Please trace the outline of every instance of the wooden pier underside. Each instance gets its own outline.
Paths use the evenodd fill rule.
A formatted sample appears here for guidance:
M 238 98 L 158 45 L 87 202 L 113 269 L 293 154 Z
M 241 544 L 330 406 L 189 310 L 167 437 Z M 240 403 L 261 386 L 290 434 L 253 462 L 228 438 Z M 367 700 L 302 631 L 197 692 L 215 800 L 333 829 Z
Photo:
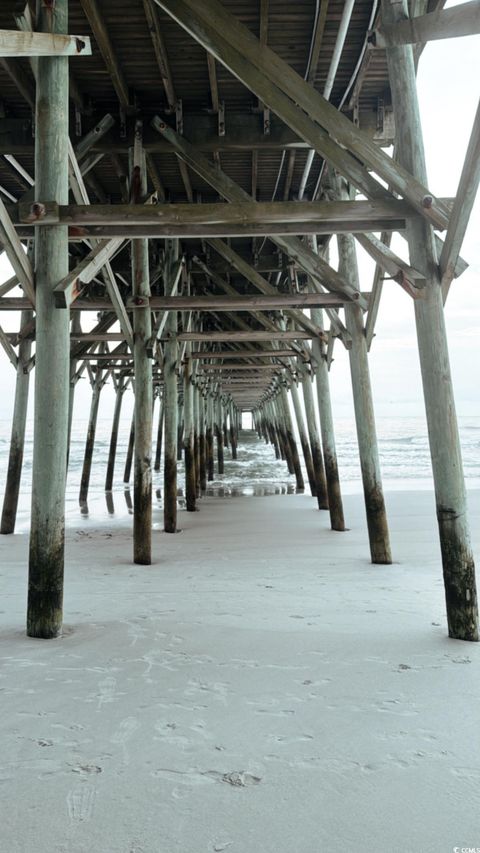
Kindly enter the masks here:
M 225 449 L 235 455 L 241 411 L 253 411 L 256 427 L 304 488 L 296 437 L 298 433 L 310 487 L 320 509 L 329 509 L 332 529 L 344 530 L 329 387 L 334 346 L 344 346 L 349 353 L 372 563 L 392 562 L 377 449 L 368 357 L 385 278 L 404 289 L 414 301 L 435 483 L 450 636 L 478 640 L 476 591 L 443 311 L 451 283 L 468 265 L 459 254 L 480 178 L 480 119 L 477 113 L 457 195 L 452 199 L 435 198 L 427 185 L 415 82 L 415 68 L 427 40 L 480 32 L 478 0 L 445 11 L 443 0 L 341 2 L 337 0 L 223 0 L 58 0 L 52 5 L 3 3 L 0 12 L 0 242 L 15 272 L 0 288 L 0 344 L 17 373 L 18 418 L 23 424 L 30 370 L 44 380 L 60 361 L 55 387 L 43 388 L 35 419 L 34 508 L 50 475 L 44 453 L 46 414 L 50 439 L 68 444 L 75 384 L 82 375 L 90 378 L 93 397 L 81 495 L 86 496 L 100 392 L 111 381 L 117 394 L 108 478 L 111 485 L 122 395 L 129 388 L 136 393 L 131 442 L 135 488 L 134 560 L 149 563 L 152 411 L 157 397 L 161 399 L 156 466 L 162 445 L 165 459 L 165 530 L 176 532 L 176 460 L 184 452 L 188 511 L 193 511 L 208 479 L 222 472 Z M 58 541 L 45 558 L 46 517 L 33 513 L 28 633 L 55 637 L 61 629 L 64 470 L 60 467 L 50 479 L 50 513 Z M 2 533 L 13 531 L 22 447 L 22 428 L 15 422 Z M 376 262 L 373 285 L 358 279 L 356 244 Z M 399 257 L 389 246 L 395 231 L 407 237 L 410 257 Z M 14 311 L 23 313 L 17 332 L 3 329 Z M 329 262 L 329 244 L 338 242 L 339 268 Z

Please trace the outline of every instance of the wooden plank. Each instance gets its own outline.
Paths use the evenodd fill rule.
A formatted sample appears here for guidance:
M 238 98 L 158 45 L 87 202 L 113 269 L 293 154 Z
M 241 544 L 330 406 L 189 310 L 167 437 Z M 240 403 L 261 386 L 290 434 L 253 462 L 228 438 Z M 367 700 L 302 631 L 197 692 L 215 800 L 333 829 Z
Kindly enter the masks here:
M 156 2 L 199 42 L 211 52 L 233 73 L 285 120 L 285 115 L 279 105 L 278 94 L 284 94 L 296 109 L 313 118 L 319 129 L 323 129 L 336 144 L 343 146 L 415 207 L 418 212 L 442 230 L 448 225 L 448 210 L 419 181 L 382 151 L 367 135 L 355 126 L 266 45 L 260 50 L 258 39 L 217 0 L 205 0 L 200 5 L 194 0 L 156 0 Z M 265 75 L 270 83 L 270 90 L 265 99 L 251 73 L 252 68 Z M 357 185 L 352 174 L 342 168 L 341 172 Z M 330 159 L 323 145 L 323 152 L 315 143 L 311 146 Z
M 389 46 L 424 43 L 429 41 L 475 35 L 480 33 L 480 0 L 471 0 L 469 2 L 458 5 L 448 9 L 442 9 L 401 21 L 395 24 L 387 25 L 383 23 L 368 35 L 371 46 L 383 49 Z
M 90 38 L 86 36 L 64 35 L 53 33 L 25 32 L 14 30 L 6 30 L 0 29 L 0 57 L 28 57 L 51 56 L 83 56 L 92 55 Z
M 463 241 L 477 193 L 480 180 L 480 102 L 476 113 L 457 192 L 452 211 L 449 225 L 440 256 L 439 264 L 442 282 L 443 299 L 446 300 L 451 282 L 455 274 L 455 269 Z

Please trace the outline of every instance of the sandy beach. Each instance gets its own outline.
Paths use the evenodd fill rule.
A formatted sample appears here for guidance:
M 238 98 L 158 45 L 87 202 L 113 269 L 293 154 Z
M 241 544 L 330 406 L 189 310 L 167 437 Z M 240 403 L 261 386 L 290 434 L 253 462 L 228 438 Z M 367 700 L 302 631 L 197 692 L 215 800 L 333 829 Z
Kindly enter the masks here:
M 279 853 L 346 850 L 361 853 L 435 853 L 480 844 L 478 829 L 480 765 L 479 717 L 480 647 L 447 638 L 433 495 L 427 492 L 390 492 L 388 506 L 395 562 L 392 566 L 371 566 L 361 496 L 345 497 L 348 533 L 331 533 L 327 513 L 314 510 L 312 498 L 300 495 L 253 498 L 203 498 L 200 513 L 180 515 L 180 534 L 154 533 L 154 566 L 132 566 L 129 524 L 75 525 L 68 530 L 64 635 L 53 642 L 25 638 L 27 535 L 0 538 L 2 588 L 1 848 L 10 853 L 209 853 L 213 851 Z M 471 522 L 479 557 L 480 491 L 469 492 Z

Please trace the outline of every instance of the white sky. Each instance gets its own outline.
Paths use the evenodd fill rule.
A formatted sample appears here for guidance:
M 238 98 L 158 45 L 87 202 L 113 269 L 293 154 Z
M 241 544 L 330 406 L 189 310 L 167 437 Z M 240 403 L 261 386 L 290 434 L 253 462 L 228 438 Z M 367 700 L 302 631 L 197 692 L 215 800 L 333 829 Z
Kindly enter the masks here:
M 480 36 L 429 43 L 425 49 L 419 64 L 418 81 L 430 190 L 437 196 L 455 195 L 479 97 L 480 65 Z M 386 281 L 370 358 L 370 365 L 377 416 L 422 415 L 423 405 L 412 300 L 395 282 Z M 477 198 L 462 250 L 462 256 L 470 265 L 468 270 L 453 283 L 446 306 L 446 316 L 458 414 L 480 416 L 479 368 L 480 364 L 480 198 Z M 331 375 L 332 395 L 335 413 L 341 417 L 352 413 L 350 382 L 347 353 L 337 341 Z M 15 372 L 0 348 L 0 418 L 10 418 L 13 406 Z M 76 397 L 76 409 L 83 420 L 87 414 L 90 396 L 86 380 L 81 380 Z M 370 291 L 374 266 L 360 253 L 361 289 Z M 110 416 L 114 395 L 108 385 L 103 392 L 100 417 Z M 18 325 L 17 315 L 4 314 L 0 316 L 6 330 L 15 330 Z M 4 281 L 12 274 L 4 255 L 0 260 L 0 281 Z M 393 247 L 402 257 L 408 258 L 407 245 L 399 238 Z

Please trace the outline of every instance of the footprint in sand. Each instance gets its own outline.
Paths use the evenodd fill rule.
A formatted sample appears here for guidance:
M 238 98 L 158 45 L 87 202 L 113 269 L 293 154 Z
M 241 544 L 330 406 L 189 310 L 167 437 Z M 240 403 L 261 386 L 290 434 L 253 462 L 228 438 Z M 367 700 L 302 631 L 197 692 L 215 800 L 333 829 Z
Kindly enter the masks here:
M 94 810 L 97 791 L 94 787 L 88 785 L 82 784 L 70 790 L 67 795 L 66 801 L 70 820 L 76 823 L 88 821 L 92 818 Z
M 129 754 L 127 748 L 127 743 L 133 735 L 140 725 L 138 721 L 135 717 L 126 717 L 120 724 L 117 730 L 110 738 L 111 742 L 120 745 L 123 751 L 123 760 L 124 764 L 129 764 Z
M 112 703 L 114 700 L 116 684 L 116 679 L 112 676 L 110 676 L 99 682 L 99 693 L 97 710 L 100 711 L 103 704 Z

